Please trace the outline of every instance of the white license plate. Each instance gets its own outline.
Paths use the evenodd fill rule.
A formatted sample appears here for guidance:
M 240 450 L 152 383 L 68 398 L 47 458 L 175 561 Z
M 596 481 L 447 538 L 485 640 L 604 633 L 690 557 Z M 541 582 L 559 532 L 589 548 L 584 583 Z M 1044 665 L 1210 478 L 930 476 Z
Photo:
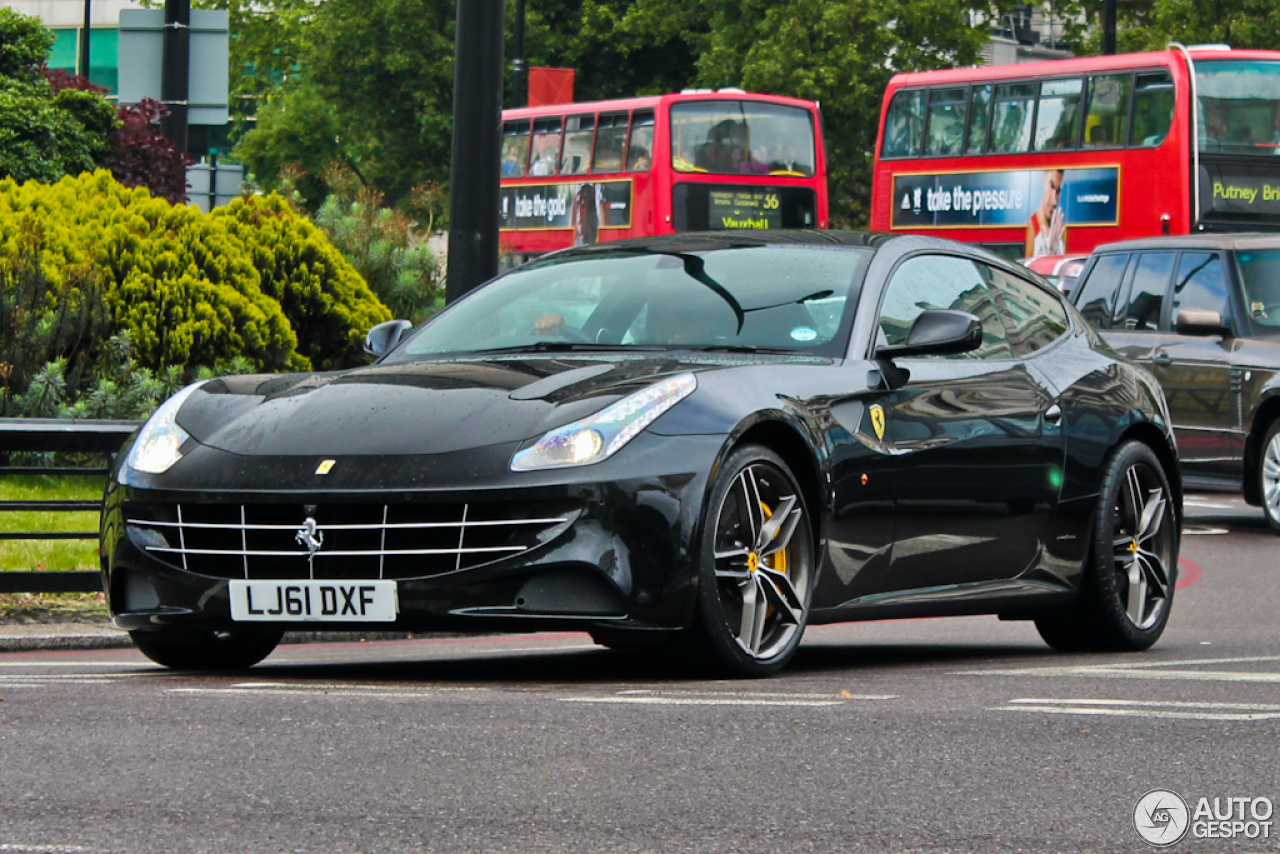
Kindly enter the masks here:
M 230 580 L 232 619 L 236 621 L 282 621 L 391 622 L 396 619 L 398 604 L 396 582 L 392 580 L 340 581 L 301 580 L 297 581 L 258 581 Z

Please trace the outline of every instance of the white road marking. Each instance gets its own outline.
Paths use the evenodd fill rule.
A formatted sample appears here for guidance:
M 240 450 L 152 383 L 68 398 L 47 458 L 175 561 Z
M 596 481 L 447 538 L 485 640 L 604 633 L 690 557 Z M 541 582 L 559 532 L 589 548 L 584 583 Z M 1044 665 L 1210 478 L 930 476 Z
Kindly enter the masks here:
M 877 694 L 853 694 L 845 691 L 838 694 L 826 693 L 757 692 L 736 692 L 726 695 L 711 692 L 697 694 L 701 696 L 729 696 L 753 699 L 785 699 L 848 700 L 852 699 L 865 700 L 886 700 L 897 699 L 899 695 Z M 678 692 L 649 689 L 626 689 L 617 692 L 617 696 L 637 696 L 641 695 L 685 697 L 694 695 L 689 692 Z
M 1271 704 L 1177 701 L 1104 699 L 1055 698 L 1018 698 L 1007 701 L 1013 704 L 1021 704 L 1042 705 L 1046 704 L 1096 706 L 1122 706 L 1208 709 L 1280 712 L 1280 705 Z
M 1212 712 L 1173 711 L 1137 708 L 1095 707 L 1016 706 L 1008 706 L 991 709 L 995 711 L 1015 711 L 1073 715 L 1100 716 L 1114 716 L 1192 720 L 1233 721 L 1260 721 L 1280 718 L 1280 712 L 1272 713 L 1236 713 Z
M 579 697 L 557 698 L 563 702 L 606 704 L 669 705 L 684 706 L 718 706 L 821 707 L 841 705 L 845 699 L 820 701 L 816 700 L 773 700 L 697 697 L 660 697 L 615 696 L 611 697 Z
M 1280 672 L 1261 672 L 1199 669 L 1189 670 L 1175 669 L 1190 666 L 1203 667 L 1236 663 L 1280 662 L 1280 656 L 1251 656 L 1244 657 L 1213 659 L 1194 659 L 1158 662 L 1116 663 L 1093 665 L 1074 665 L 1033 668 L 956 671 L 957 675 L 1056 677 L 1074 677 L 1093 678 L 1258 683 L 1280 683 Z
M 1234 505 L 1227 503 L 1192 497 L 1184 497 L 1184 506 L 1215 509 L 1231 509 Z
M 26 854 L 78 854 L 78 852 L 89 852 L 95 850 L 84 846 L 68 845 L 44 844 L 34 843 L 30 844 L 18 843 L 0 843 L 0 852 L 22 852 Z
M 166 694 L 225 696 L 241 696 L 245 695 L 311 697 L 319 695 L 326 697 L 339 698 L 421 699 L 444 693 L 450 693 L 460 690 L 488 690 L 479 688 L 471 689 L 435 688 L 416 690 L 368 689 L 354 690 L 347 686 L 340 688 L 329 688 L 318 686 L 306 688 L 237 688 L 233 687 L 211 688 L 177 688 L 164 690 Z
M 1229 533 L 1228 529 L 1224 528 L 1196 525 L 1187 525 L 1182 528 L 1182 535 L 1225 535 Z

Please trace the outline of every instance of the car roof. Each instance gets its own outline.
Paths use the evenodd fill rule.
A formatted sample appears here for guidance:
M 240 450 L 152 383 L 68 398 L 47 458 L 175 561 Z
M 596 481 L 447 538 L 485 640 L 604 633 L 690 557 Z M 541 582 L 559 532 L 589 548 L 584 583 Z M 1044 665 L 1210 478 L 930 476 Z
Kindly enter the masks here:
M 609 253 L 620 250 L 634 250 L 664 252 L 700 252 L 733 247 L 779 245 L 822 245 L 878 248 L 893 239 L 899 239 L 901 235 L 835 230 L 731 230 L 708 232 L 691 232 L 624 239 L 574 247 L 556 252 L 557 256 Z
M 1168 250 L 1183 249 L 1243 249 L 1280 248 L 1280 233 L 1252 232 L 1250 233 L 1226 233 L 1220 234 L 1208 233 L 1180 236 L 1166 236 L 1119 241 L 1100 245 L 1094 249 L 1094 255 L 1108 252 L 1164 249 Z

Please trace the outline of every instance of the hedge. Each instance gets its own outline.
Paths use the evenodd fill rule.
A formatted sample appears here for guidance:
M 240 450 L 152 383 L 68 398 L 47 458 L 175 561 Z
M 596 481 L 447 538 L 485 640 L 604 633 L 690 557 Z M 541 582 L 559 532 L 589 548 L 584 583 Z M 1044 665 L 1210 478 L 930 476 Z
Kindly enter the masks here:
M 44 184 L 0 179 L 0 287 L 11 287 L 17 265 L 37 262 L 53 293 L 71 277 L 96 279 L 116 333 L 129 332 L 139 364 L 151 368 L 224 364 L 238 355 L 263 371 L 337 368 L 362 363 L 361 344 L 368 328 L 391 317 L 388 310 L 320 231 L 278 196 L 242 198 L 207 215 L 192 206 L 171 204 L 142 189 L 126 189 L 103 170 Z

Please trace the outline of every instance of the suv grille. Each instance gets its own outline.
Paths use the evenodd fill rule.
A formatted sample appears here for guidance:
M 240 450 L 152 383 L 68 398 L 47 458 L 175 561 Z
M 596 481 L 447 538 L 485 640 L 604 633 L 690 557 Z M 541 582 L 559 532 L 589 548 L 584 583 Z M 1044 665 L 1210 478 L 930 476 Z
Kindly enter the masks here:
M 317 505 L 283 504 L 210 504 L 136 505 L 126 508 L 127 522 L 134 540 L 153 557 L 202 575 L 263 580 L 414 578 L 467 569 L 524 552 L 551 540 L 569 526 L 578 513 L 566 505 L 498 503 L 462 504 L 339 504 Z

